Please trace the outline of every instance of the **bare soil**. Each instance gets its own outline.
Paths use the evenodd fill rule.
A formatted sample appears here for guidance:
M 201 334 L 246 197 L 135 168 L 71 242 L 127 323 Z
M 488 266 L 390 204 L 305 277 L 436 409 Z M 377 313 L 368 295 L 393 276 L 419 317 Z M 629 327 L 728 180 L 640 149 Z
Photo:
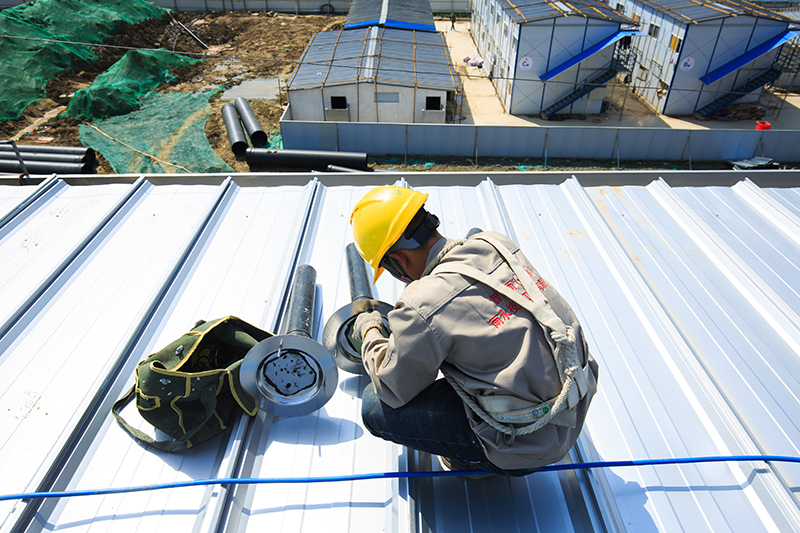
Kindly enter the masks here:
M 89 86 L 97 75 L 108 69 L 131 48 L 164 48 L 207 58 L 204 62 L 174 71 L 175 79 L 158 87 L 159 92 L 191 92 L 214 85 L 231 87 L 249 79 L 280 77 L 286 79 L 291 73 L 313 34 L 320 31 L 342 29 L 345 20 L 343 16 L 297 16 L 268 12 L 256 13 L 233 12 L 204 14 L 182 13 L 133 25 L 95 49 L 99 59 L 91 65 L 83 62 L 76 65 L 74 71 L 50 81 L 46 88 L 47 97 L 29 106 L 18 120 L 0 121 L 0 139 L 16 138 L 20 144 L 43 143 L 61 146 L 81 146 L 78 133 L 79 120 L 44 119 L 45 115 L 59 107 L 69 105 L 70 98 L 77 90 Z M 244 161 L 237 161 L 231 151 L 221 112 L 223 102 L 217 97 L 210 101 L 213 112 L 206 123 L 206 133 L 211 145 L 220 156 L 237 171 L 244 172 L 250 170 Z M 248 99 L 265 132 L 278 131 L 285 98 L 273 100 Z M 110 174 L 114 171 L 101 156 L 97 173 Z M 227 70 L 216 68 L 232 62 L 234 58 L 240 68 Z M 182 24 L 210 49 L 204 47 L 177 23 Z
M 78 131 L 80 121 L 73 119 L 60 120 L 47 117 L 58 113 L 57 108 L 65 108 L 76 91 L 90 85 L 96 76 L 109 68 L 131 48 L 164 48 L 208 59 L 204 62 L 174 71 L 175 79 L 158 87 L 161 92 L 190 92 L 207 88 L 212 85 L 231 87 L 249 79 L 280 77 L 285 80 L 289 77 L 311 37 L 315 32 L 342 29 L 344 16 L 296 16 L 270 12 L 257 14 L 234 12 L 202 14 L 183 13 L 141 23 L 130 27 L 94 50 L 100 58 L 92 64 L 78 63 L 73 71 L 48 82 L 46 98 L 29 106 L 18 120 L 0 122 L 0 139 L 16 138 L 20 144 L 47 143 L 51 145 L 80 146 Z M 561 169 L 584 170 L 639 169 L 689 169 L 688 162 L 621 161 L 551 160 L 528 158 L 481 158 L 476 162 L 469 158 L 447 157 L 426 158 L 371 155 L 370 162 L 375 169 L 406 171 L 529 171 Z M 210 144 L 221 158 L 238 172 L 250 171 L 246 162 L 236 159 L 230 148 L 221 111 L 223 103 L 219 92 L 210 102 L 213 111 L 206 123 L 205 130 Z M 265 132 L 277 132 L 286 100 L 283 95 L 276 100 L 248 99 Z M 110 166 L 100 155 L 97 174 L 113 174 Z M 728 168 L 723 164 L 694 162 L 693 168 Z M 177 23 L 182 23 L 197 39 Z M 237 68 L 224 68 L 236 62 Z

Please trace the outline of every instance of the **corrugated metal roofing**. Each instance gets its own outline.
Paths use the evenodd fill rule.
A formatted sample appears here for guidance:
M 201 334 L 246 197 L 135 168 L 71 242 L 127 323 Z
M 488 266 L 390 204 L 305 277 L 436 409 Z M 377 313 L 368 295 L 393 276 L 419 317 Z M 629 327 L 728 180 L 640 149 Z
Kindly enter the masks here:
M 368 379 L 339 371 L 339 389 L 320 411 L 298 418 L 240 418 L 226 434 L 195 448 L 166 455 L 136 443 L 109 417 L 110 406 L 132 382 L 134 364 L 188 330 L 195 321 L 232 314 L 278 332 L 295 266 L 310 263 L 318 273 L 313 337 L 319 341 L 325 320 L 350 300 L 344 247 L 352 240 L 347 217 L 354 203 L 373 185 L 388 180 L 379 174 L 326 177 L 321 181 L 249 174 L 226 179 L 159 176 L 99 185 L 71 185 L 59 180 L 16 215 L 0 219 L 0 419 L 0 495 L 35 490 L 118 487 L 214 477 L 298 477 L 438 469 L 435 459 L 371 437 L 361 425 L 359 396 Z M 500 185 L 488 178 L 476 186 L 425 186 L 431 176 L 408 176 L 429 197 L 428 207 L 442 218 L 442 233 L 458 239 L 474 226 L 507 233 L 576 310 L 600 367 L 599 389 L 571 461 L 749 454 L 800 455 L 800 188 L 764 189 L 745 179 L 733 186 L 671 187 L 659 178 L 645 185 L 584 187 L 573 177 L 558 185 Z M 720 463 L 716 464 L 603 469 L 577 473 L 537 473 L 525 478 L 378 480 L 324 484 L 213 486 L 52 500 L 0 502 L 0 532 L 27 525 L 29 530 L 268 531 L 800 531 L 800 507 L 797 495 L 800 466 L 780 463 Z M 0 186 L 0 217 L 15 210 L 37 187 Z M 393 304 L 403 287 L 385 275 L 374 289 L 376 298 Z M 144 430 L 149 428 L 130 405 L 123 414 Z
M 365 82 L 456 91 L 459 85 L 451 64 L 448 49 L 441 33 L 371 27 L 348 30 L 322 32 L 315 34 L 305 51 L 300 63 L 289 82 L 289 89 L 303 89 L 326 86 Z
M 545 0 L 532 2 L 526 1 L 521 3 L 510 0 L 498 0 L 498 4 L 516 23 L 523 23 L 552 18 L 573 16 L 591 18 L 596 18 L 624 23 L 631 23 L 629 18 L 615 11 L 605 3 L 597 0 L 578 0 L 566 2 L 558 1 L 553 2 Z
M 711 20 L 742 15 L 747 15 L 755 17 L 769 18 L 782 21 L 792 21 L 789 18 L 779 12 L 745 0 L 719 0 L 715 1 L 701 0 L 661 0 L 657 2 L 653 0 L 638 0 L 644 5 L 648 6 L 657 11 L 664 12 L 679 21 L 686 23 L 696 23 Z
M 349 29 L 377 25 L 388 27 L 419 30 L 436 32 L 432 10 L 428 0 L 354 0 L 350 7 L 344 28 Z

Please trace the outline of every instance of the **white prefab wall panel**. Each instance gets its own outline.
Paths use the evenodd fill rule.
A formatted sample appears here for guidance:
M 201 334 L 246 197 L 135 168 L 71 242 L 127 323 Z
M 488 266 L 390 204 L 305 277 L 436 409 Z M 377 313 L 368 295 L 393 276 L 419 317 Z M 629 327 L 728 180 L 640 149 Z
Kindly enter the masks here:
M 631 85 L 635 90 L 640 99 L 644 100 L 650 107 L 658 112 L 663 112 L 666 92 L 658 92 L 660 81 L 669 86 L 673 83 L 673 75 L 678 64 L 678 52 L 671 49 L 670 44 L 673 36 L 685 41 L 686 28 L 683 24 L 662 12 L 654 9 L 649 5 L 638 3 L 631 8 L 626 8 L 626 14 L 639 16 L 640 31 L 645 35 L 634 36 L 632 40 L 632 46 L 637 55 L 636 65 L 631 75 Z M 654 38 L 649 34 L 654 32 L 653 25 L 658 27 L 657 34 Z M 692 24 L 692 30 L 696 29 Z
M 512 91 L 510 114 L 537 114 L 557 101 L 575 90 L 576 86 L 608 66 L 611 61 L 614 45 L 609 46 L 546 82 L 540 80 L 541 75 L 611 35 L 619 29 L 619 24 L 588 18 L 563 17 L 549 20 L 545 23 L 535 23 L 525 24 L 520 27 L 520 38 L 514 67 L 515 79 Z M 598 88 L 561 111 L 563 113 L 598 113 L 606 89 Z M 526 69 L 520 68 L 523 58 L 526 62 Z
M 339 122 L 363 122 L 404 123 L 431 122 L 424 112 L 426 105 L 426 98 L 430 96 L 439 97 L 443 109 L 447 101 L 447 91 L 391 85 L 366 83 L 348 84 L 327 86 L 323 88 L 292 90 L 288 91 L 291 108 L 292 120 L 325 122 L 325 110 L 331 108 L 331 97 L 345 97 L 349 110 L 349 121 Z M 381 93 L 395 94 L 397 102 L 376 101 Z M 446 117 L 442 112 L 435 120 L 444 123 Z
M 779 48 L 761 56 L 753 61 L 717 81 L 707 85 L 700 81 L 701 77 L 741 55 L 778 34 L 786 28 L 786 23 L 766 19 L 741 16 L 735 18 L 727 18 L 715 23 L 704 23 L 690 26 L 686 32 L 686 39 L 678 61 L 680 65 L 691 58 L 693 66 L 690 70 L 676 69 L 673 84 L 664 110 L 665 114 L 677 116 L 690 114 L 730 92 L 737 87 L 769 68 L 772 64 Z M 737 102 L 757 102 L 761 95 L 761 86 L 739 100 Z
M 313 121 L 320 122 L 325 121 L 324 109 L 331 102 L 324 102 L 322 91 L 319 87 L 311 89 L 295 89 L 288 91 L 288 100 L 291 107 L 292 119 L 299 121 Z

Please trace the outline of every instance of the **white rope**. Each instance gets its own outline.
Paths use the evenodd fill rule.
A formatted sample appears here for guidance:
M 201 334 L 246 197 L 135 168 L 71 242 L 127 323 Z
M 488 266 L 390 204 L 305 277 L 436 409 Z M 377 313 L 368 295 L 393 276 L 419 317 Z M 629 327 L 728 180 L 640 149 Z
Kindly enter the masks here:
M 439 264 L 446 254 L 450 252 L 454 248 L 463 244 L 465 242 L 459 239 L 447 242 L 443 248 L 432 261 L 427 264 L 421 276 L 421 278 L 431 273 L 432 270 Z

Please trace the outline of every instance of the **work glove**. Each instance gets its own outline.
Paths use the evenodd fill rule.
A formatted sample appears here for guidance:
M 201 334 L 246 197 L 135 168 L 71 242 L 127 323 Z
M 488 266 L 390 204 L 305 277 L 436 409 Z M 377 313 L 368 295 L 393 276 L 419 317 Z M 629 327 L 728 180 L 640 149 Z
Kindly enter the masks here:
M 370 329 L 377 328 L 382 334 L 383 325 L 383 321 L 382 317 L 378 311 L 375 310 L 370 312 L 363 312 L 358 315 L 353 326 L 353 336 L 355 340 L 363 343 L 366 334 Z

